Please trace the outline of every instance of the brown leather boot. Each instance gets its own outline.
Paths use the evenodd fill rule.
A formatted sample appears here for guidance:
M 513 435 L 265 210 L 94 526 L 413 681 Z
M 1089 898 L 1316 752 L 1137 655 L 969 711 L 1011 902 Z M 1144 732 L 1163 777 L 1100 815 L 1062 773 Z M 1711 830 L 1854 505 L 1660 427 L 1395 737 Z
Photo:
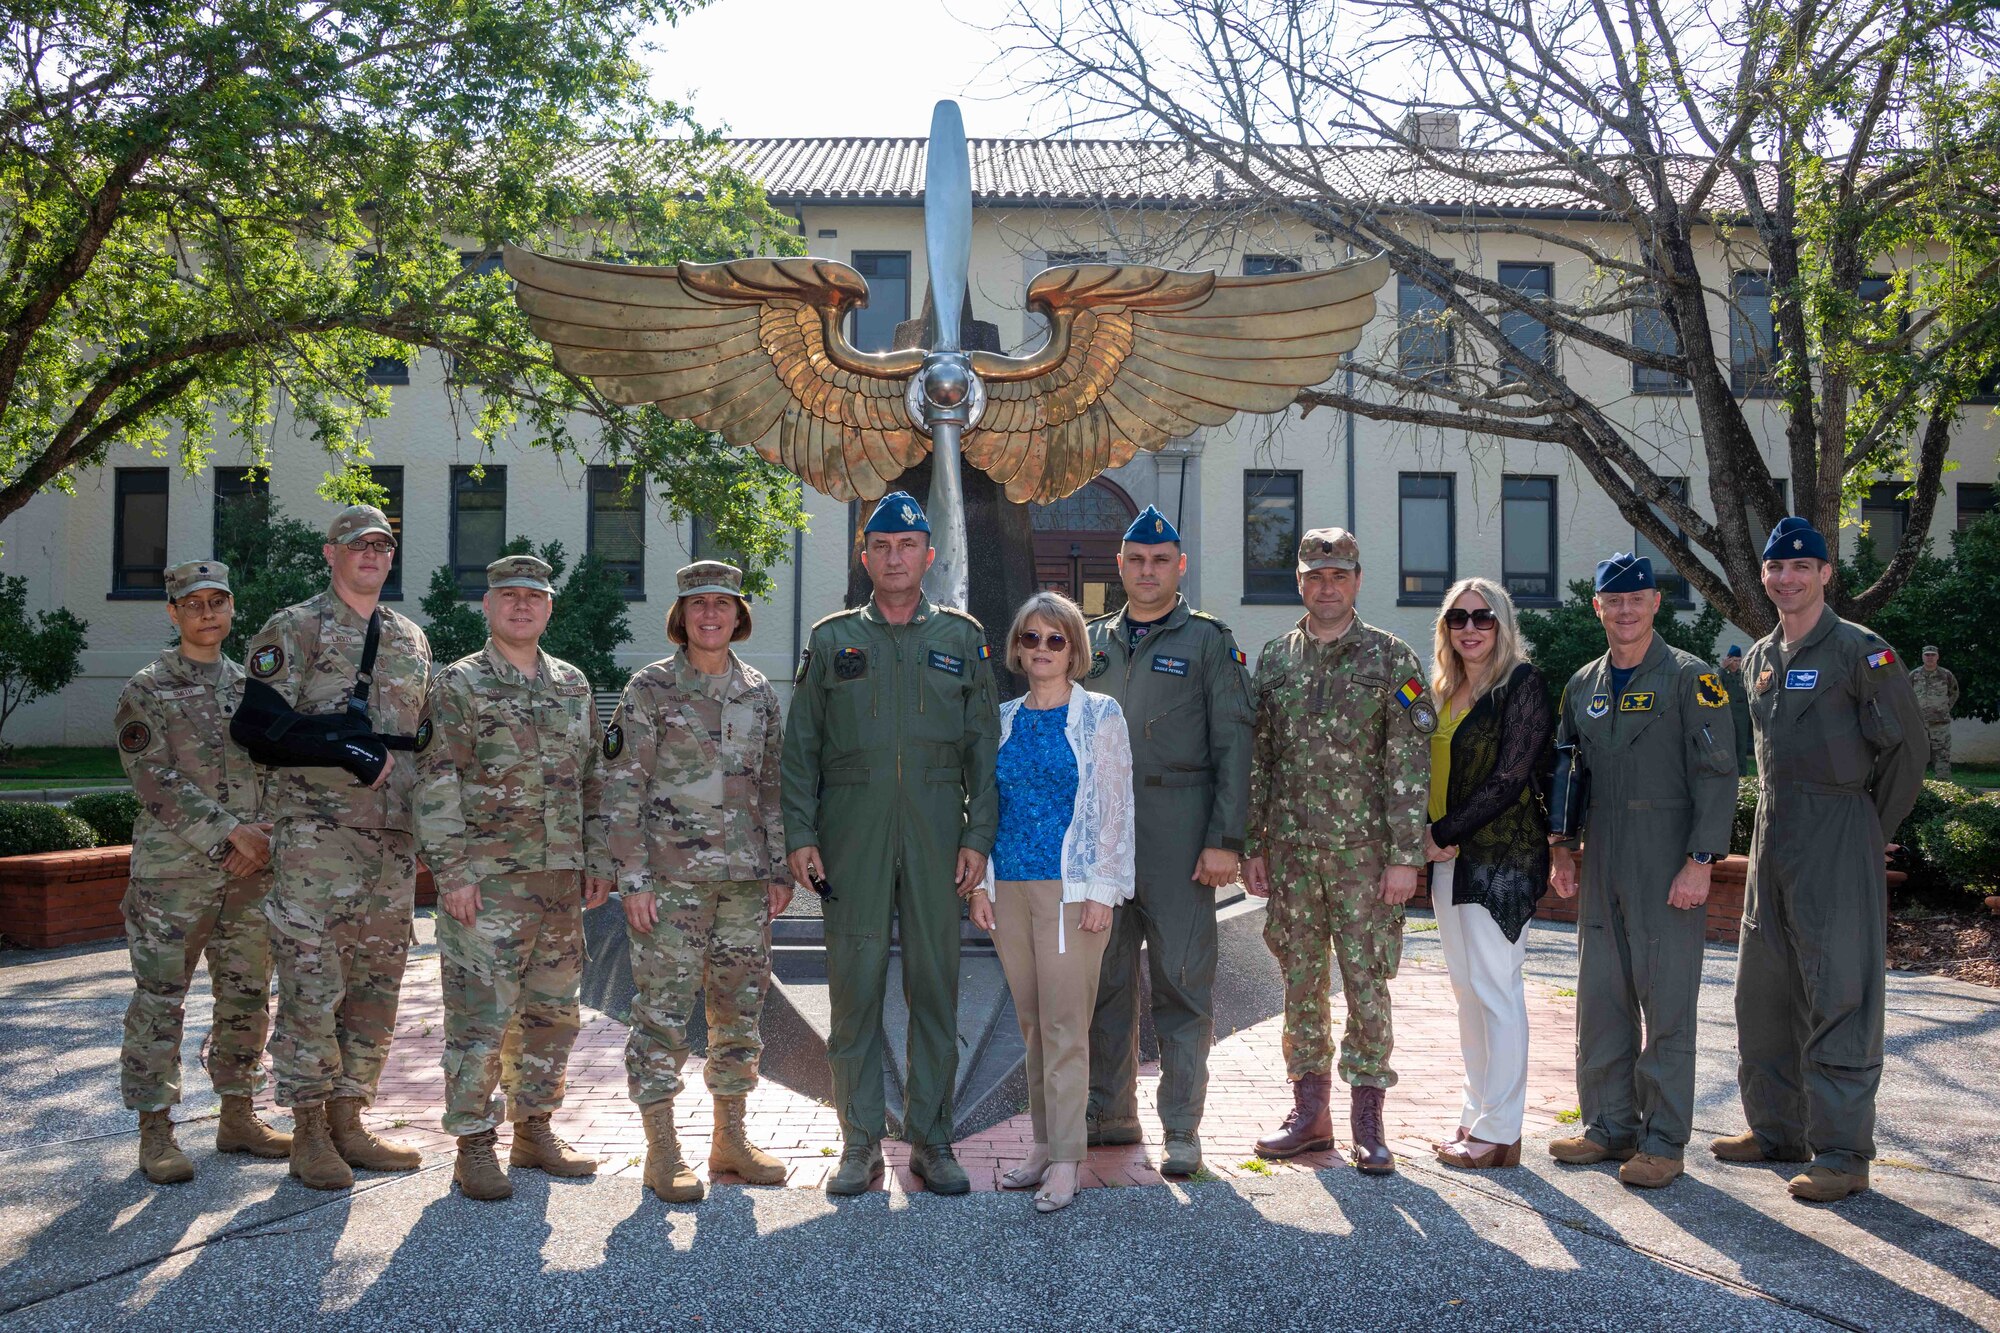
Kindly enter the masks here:
M 666 1098 L 647 1104 L 641 1108 L 648 1148 L 643 1175 L 644 1184 L 666 1203 L 699 1202 L 705 1195 L 705 1186 L 682 1158 L 674 1124 L 672 1098 Z
M 327 1103 L 328 1125 L 331 1141 L 342 1159 L 353 1168 L 395 1172 L 415 1170 L 422 1164 L 421 1153 L 414 1147 L 381 1138 L 365 1127 L 361 1119 L 362 1099 L 357 1097 L 334 1098 Z
M 511 1166 L 539 1169 L 557 1177 L 576 1178 L 595 1174 L 601 1159 L 580 1153 L 552 1131 L 549 1113 L 543 1112 L 514 1122 L 509 1161 Z
M 334 1147 L 329 1134 L 326 1108 L 323 1103 L 293 1105 L 294 1130 L 291 1139 L 289 1174 L 308 1187 L 323 1190 L 350 1189 L 354 1182 L 352 1171 Z
M 780 1160 L 749 1142 L 745 1126 L 746 1096 L 715 1096 L 715 1120 L 708 1163 L 711 1173 L 726 1172 L 739 1176 L 750 1184 L 775 1185 L 785 1183 L 787 1169 Z
M 483 1201 L 503 1200 L 512 1196 L 513 1191 L 510 1179 L 499 1165 L 496 1154 L 497 1130 L 490 1129 L 477 1134 L 457 1137 L 458 1150 L 454 1165 L 454 1178 L 466 1198 Z
M 192 1162 L 179 1147 L 175 1139 L 170 1109 L 139 1111 L 140 1125 L 140 1166 L 147 1179 L 155 1184 L 176 1184 L 191 1180 L 195 1174 Z
M 1395 1173 L 1395 1162 L 1384 1140 L 1383 1121 L 1384 1088 L 1369 1086 L 1354 1086 L 1351 1090 L 1350 1124 L 1353 1141 L 1350 1157 L 1357 1169 L 1366 1174 L 1383 1175 Z
M 224 1095 L 216 1139 L 216 1150 L 220 1153 L 246 1153 L 264 1159 L 282 1159 L 290 1156 L 291 1136 L 270 1126 L 256 1114 L 250 1097 L 241 1095 Z
M 1334 1142 L 1330 1111 L 1331 1073 L 1309 1073 L 1293 1083 L 1294 1105 L 1277 1131 L 1257 1140 L 1255 1150 L 1260 1157 L 1271 1159 L 1287 1159 L 1306 1152 L 1330 1149 Z

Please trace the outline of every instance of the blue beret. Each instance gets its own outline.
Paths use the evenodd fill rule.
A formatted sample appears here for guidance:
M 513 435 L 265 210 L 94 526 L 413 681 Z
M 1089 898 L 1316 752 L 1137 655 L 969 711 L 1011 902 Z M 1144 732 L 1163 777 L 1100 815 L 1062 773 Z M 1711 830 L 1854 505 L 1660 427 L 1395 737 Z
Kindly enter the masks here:
M 1137 516 L 1123 535 L 1123 541 L 1135 544 L 1148 545 L 1170 543 L 1179 544 L 1182 538 L 1174 526 L 1156 506 L 1150 505 Z
M 1760 557 L 1765 561 L 1810 558 L 1825 562 L 1830 560 L 1826 543 L 1822 535 L 1802 516 L 1786 516 L 1774 527 Z
M 896 491 L 883 495 L 863 529 L 864 533 L 932 532 L 932 528 L 922 508 L 906 491 Z
M 1628 552 L 1614 554 L 1596 566 L 1595 591 L 1601 593 L 1621 593 L 1653 589 L 1657 587 L 1650 558 Z

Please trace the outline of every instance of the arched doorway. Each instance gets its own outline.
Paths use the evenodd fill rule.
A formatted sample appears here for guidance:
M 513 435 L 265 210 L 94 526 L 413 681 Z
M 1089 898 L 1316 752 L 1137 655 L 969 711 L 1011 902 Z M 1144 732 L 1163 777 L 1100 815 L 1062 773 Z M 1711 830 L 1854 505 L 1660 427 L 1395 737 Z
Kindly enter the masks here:
M 1100 477 L 1065 498 L 1032 508 L 1037 587 L 1066 593 L 1082 607 L 1085 615 L 1093 617 L 1121 608 L 1126 600 L 1117 572 L 1116 558 L 1123 533 L 1137 515 L 1137 508 L 1121 487 Z

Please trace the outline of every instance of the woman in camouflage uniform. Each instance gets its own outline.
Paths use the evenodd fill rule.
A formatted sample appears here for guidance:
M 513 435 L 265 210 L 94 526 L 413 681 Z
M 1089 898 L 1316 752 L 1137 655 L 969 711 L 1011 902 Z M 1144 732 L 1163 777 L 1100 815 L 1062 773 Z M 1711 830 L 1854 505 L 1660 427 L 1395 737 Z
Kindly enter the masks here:
M 642 1110 L 648 1145 L 644 1182 L 668 1203 L 702 1199 L 704 1185 L 681 1157 L 672 1110 L 690 1048 L 686 1028 L 696 1000 L 705 998 L 709 1042 L 704 1074 L 715 1105 L 709 1168 L 759 1184 L 783 1183 L 785 1165 L 747 1142 L 744 1125 L 746 1097 L 758 1079 L 761 1010 L 770 977 L 769 922 L 791 901 L 779 792 L 782 714 L 767 677 L 742 662 L 729 647 L 751 634 L 751 610 L 741 591 L 742 571 L 722 562 L 704 561 L 682 568 L 666 629 L 681 652 L 641 669 L 629 682 L 602 745 L 609 768 L 604 799 L 636 986 L 626 1056 L 629 1094 Z

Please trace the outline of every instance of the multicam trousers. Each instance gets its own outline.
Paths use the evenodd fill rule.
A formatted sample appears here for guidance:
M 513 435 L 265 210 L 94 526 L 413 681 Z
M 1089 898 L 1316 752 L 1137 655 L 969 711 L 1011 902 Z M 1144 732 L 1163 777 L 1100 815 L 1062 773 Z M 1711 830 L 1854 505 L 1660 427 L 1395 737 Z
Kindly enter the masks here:
M 1949 720 L 1941 722 L 1926 722 L 1926 730 L 1930 747 L 1931 762 L 1936 778 L 1949 779 L 1952 773 L 1952 739 L 1951 724 Z
M 122 904 L 136 990 L 126 1013 L 119 1079 L 125 1107 L 137 1110 L 163 1110 L 181 1101 L 181 1053 L 186 995 L 198 961 L 206 954 L 214 1000 L 206 1067 L 218 1095 L 253 1095 L 263 1083 L 261 1057 L 270 1027 L 269 992 L 272 966 L 268 930 L 258 907 L 273 884 L 269 872 L 244 877 L 132 878 Z
M 1389 984 L 1400 964 L 1404 909 L 1386 904 L 1380 898 L 1381 854 L 1372 846 L 1334 851 L 1275 842 L 1269 849 L 1270 898 L 1264 936 L 1283 973 L 1285 985 L 1284 1053 L 1290 1080 L 1334 1069 L 1334 1046 L 1330 1027 L 1331 957 L 1338 961 L 1348 1015 L 1339 1054 L 1339 1074 L 1349 1085 L 1393 1087 L 1398 1079 L 1389 1063 L 1394 1041 Z
M 279 985 L 276 1025 L 271 1044 L 279 1105 L 313 1104 L 332 1098 L 357 1097 L 371 1103 L 391 1043 L 410 941 L 415 881 L 414 836 L 394 830 L 348 828 L 303 816 L 278 820 L 273 839 L 274 887 L 263 903 Z
M 506 1112 L 517 1120 L 558 1109 L 563 1101 L 568 1061 L 579 1030 L 579 997 L 585 953 L 582 920 L 582 888 L 580 872 L 569 870 L 488 878 L 479 884 L 481 902 L 474 924 L 468 928 L 440 908 L 436 920 L 445 1016 L 445 1133 L 470 1136 L 497 1127 Z M 493 1094 L 504 1085 L 508 1106 Z
M 657 882 L 658 921 L 649 935 L 628 928 L 635 992 L 626 1055 L 629 1095 L 639 1106 L 676 1095 L 684 1085 L 679 1074 L 691 1050 L 686 1029 L 696 1003 L 705 997 L 708 1039 L 704 1081 L 714 1096 L 746 1095 L 756 1084 L 761 1051 L 760 1016 L 771 973 L 765 881 L 690 883 Z

